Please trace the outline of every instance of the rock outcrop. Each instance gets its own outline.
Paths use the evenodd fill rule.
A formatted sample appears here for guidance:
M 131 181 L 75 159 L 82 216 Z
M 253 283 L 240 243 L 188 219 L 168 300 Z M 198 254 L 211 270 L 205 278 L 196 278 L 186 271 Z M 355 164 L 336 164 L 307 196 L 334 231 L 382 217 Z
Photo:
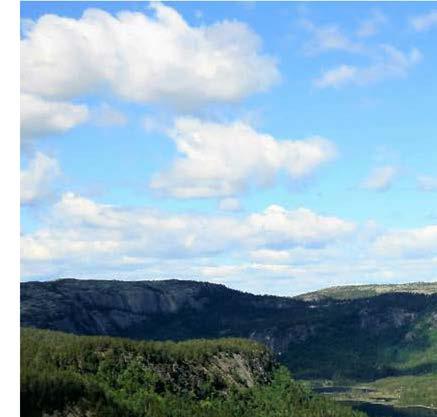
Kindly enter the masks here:
M 254 295 L 229 289 L 222 285 L 178 280 L 136 282 L 64 279 L 50 282 L 21 283 L 21 325 L 87 335 L 105 335 L 154 340 L 181 340 L 197 338 L 237 337 L 251 338 L 268 346 L 300 377 L 332 377 L 337 372 L 347 375 L 384 376 L 398 372 L 395 365 L 403 350 L 420 352 L 432 344 L 431 331 L 436 327 L 437 295 L 430 291 L 431 285 L 426 283 L 422 292 L 419 284 L 410 285 L 412 292 L 407 292 L 405 287 L 392 287 L 394 292 L 388 292 L 386 286 L 381 290 L 364 288 L 368 296 L 364 298 L 362 290 L 334 289 L 335 297 L 319 296 L 292 298 Z M 436 365 L 420 365 L 427 369 Z

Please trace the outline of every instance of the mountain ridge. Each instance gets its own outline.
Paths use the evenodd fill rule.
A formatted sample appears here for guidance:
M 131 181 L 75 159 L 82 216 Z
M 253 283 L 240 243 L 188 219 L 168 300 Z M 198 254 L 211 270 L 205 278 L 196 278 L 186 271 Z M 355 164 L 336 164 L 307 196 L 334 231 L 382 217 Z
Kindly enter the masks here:
M 189 285 L 199 285 L 226 288 L 227 290 L 252 295 L 258 297 L 268 297 L 284 299 L 306 299 L 311 300 L 310 296 L 318 294 L 327 294 L 331 293 L 338 297 L 344 291 L 350 290 L 365 294 L 369 290 L 375 290 L 368 296 L 373 296 L 393 292 L 425 294 L 437 294 L 437 281 L 413 281 L 405 283 L 395 284 L 357 284 L 337 285 L 326 287 L 311 291 L 304 292 L 300 294 L 288 296 L 286 295 L 264 294 L 256 294 L 246 291 L 235 289 L 227 286 L 221 283 L 191 279 L 180 279 L 176 278 L 158 279 L 131 280 L 117 279 L 86 279 L 70 277 L 63 277 L 49 280 L 35 280 L 21 281 L 19 285 L 32 284 L 42 284 L 66 282 L 119 283 L 126 283 L 130 284 L 139 283 L 157 286 L 168 284 L 176 284 L 185 283 Z
M 299 378 L 353 378 L 368 379 L 437 371 L 437 344 L 434 340 L 437 335 L 437 294 L 390 292 L 365 297 L 339 299 L 323 297 L 309 302 L 298 298 L 255 295 L 231 289 L 219 284 L 181 280 L 149 281 L 81 280 L 66 279 L 46 282 L 29 282 L 21 284 L 21 324 L 26 326 L 86 335 L 105 335 L 145 340 L 182 340 L 200 338 L 241 337 L 261 342 L 274 351 L 277 356 Z

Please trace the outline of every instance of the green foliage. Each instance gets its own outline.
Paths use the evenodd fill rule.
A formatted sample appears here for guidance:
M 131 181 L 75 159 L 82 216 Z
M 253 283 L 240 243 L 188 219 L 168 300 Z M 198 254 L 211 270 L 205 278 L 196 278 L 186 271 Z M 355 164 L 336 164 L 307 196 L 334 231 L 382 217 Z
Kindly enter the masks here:
M 374 285 L 338 287 L 304 295 L 297 298 L 257 296 L 232 290 L 220 285 L 183 281 L 155 281 L 133 282 L 110 281 L 59 280 L 50 282 L 29 282 L 21 284 L 21 320 L 23 325 L 58 330 L 79 334 L 97 334 L 102 333 L 142 340 L 181 340 L 229 336 L 256 339 L 269 345 L 284 365 L 288 367 L 296 378 L 309 379 L 328 379 L 343 383 L 355 381 L 362 383 L 388 377 L 437 373 L 437 330 L 435 326 L 437 307 L 437 283 L 422 283 L 399 285 Z M 191 346 L 186 356 L 199 357 L 210 352 L 204 349 L 204 341 Z M 153 300 L 140 315 L 136 309 L 147 300 Z M 217 385 L 221 384 L 220 378 L 216 378 Z M 172 295 L 178 293 L 177 302 Z
M 326 398 L 316 396 L 305 386 L 292 380 L 287 369 L 274 366 L 268 351 L 259 344 L 239 339 L 197 340 L 178 343 L 170 342 L 137 342 L 117 338 L 76 336 L 55 332 L 30 329 L 22 329 L 21 340 L 21 408 L 23 417 L 41 417 L 44 413 L 49 415 L 71 409 L 78 409 L 81 415 L 96 417 L 358 417 L 365 416 Z M 246 363 L 251 376 L 239 374 L 237 379 L 230 376 L 242 361 Z M 247 382 L 254 378 L 254 384 Z
M 396 403 L 403 405 L 422 405 L 437 408 L 437 375 L 431 375 L 413 376 L 407 376 L 387 378 L 373 382 L 370 386 L 376 389 L 379 396 L 391 396 L 397 399 Z
M 328 302 L 323 309 L 314 309 L 308 320 L 317 324 L 317 331 L 303 343 L 292 341 L 281 359 L 293 372 L 296 377 L 307 379 L 329 379 L 344 383 L 348 381 L 370 381 L 386 377 L 437 373 L 437 333 L 434 323 L 437 297 L 422 295 L 411 296 L 399 293 L 375 297 L 368 299 L 348 301 L 341 303 Z M 410 321 L 410 317 L 415 317 L 414 321 Z

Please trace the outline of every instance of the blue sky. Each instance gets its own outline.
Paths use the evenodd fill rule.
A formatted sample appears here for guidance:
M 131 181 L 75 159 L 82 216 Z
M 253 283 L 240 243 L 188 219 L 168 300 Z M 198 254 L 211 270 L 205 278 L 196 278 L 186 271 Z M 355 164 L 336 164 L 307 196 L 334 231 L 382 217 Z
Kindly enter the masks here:
M 437 108 L 436 57 L 437 10 L 432 3 L 238 3 L 50 2 L 21 3 L 22 35 L 21 58 L 22 200 L 22 279 L 52 279 L 67 276 L 82 278 L 152 279 L 169 278 L 209 280 L 252 292 L 288 295 L 332 285 L 436 280 L 437 272 Z

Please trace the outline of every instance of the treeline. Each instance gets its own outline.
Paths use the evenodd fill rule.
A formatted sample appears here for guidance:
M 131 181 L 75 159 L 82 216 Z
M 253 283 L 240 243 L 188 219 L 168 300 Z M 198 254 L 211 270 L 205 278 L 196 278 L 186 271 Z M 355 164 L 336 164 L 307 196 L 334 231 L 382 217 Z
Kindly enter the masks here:
M 124 339 L 76 336 L 34 329 L 22 329 L 21 340 L 21 416 L 26 417 L 81 415 L 93 417 L 358 417 L 365 416 L 323 397 L 315 396 L 308 388 L 292 380 L 288 371 L 284 368 L 276 366 L 266 348 L 253 342 L 239 339 L 197 340 L 177 343 L 171 342 L 136 342 Z
M 437 373 L 437 335 L 434 324 L 437 307 L 437 295 L 396 293 L 377 296 L 372 298 L 341 302 L 328 302 L 324 309 L 312 309 L 313 316 L 307 321 L 317 324 L 317 331 L 304 343 L 292 340 L 281 359 L 296 376 L 302 379 L 331 379 L 341 384 L 350 381 L 361 381 L 365 382 L 388 377 Z

